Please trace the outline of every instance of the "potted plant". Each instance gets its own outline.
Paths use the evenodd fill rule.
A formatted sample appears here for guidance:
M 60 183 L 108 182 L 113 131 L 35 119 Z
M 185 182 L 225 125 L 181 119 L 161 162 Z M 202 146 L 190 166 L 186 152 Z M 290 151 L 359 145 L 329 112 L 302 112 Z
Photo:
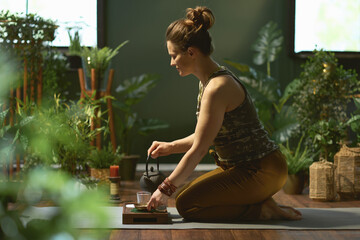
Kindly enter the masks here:
M 111 59 L 117 55 L 120 48 L 130 41 L 126 40 L 114 49 L 107 47 L 100 48 L 94 47 L 89 48 L 83 47 L 81 51 L 82 63 L 84 71 L 85 79 L 85 86 L 87 90 L 91 90 L 91 69 L 95 69 L 96 77 L 97 84 L 96 89 L 100 89 L 105 90 L 107 83 L 107 74 L 106 74 L 110 67 L 110 63 Z
M 121 176 L 123 180 L 133 180 L 135 176 L 136 164 L 140 156 L 136 154 L 133 154 L 133 145 L 139 135 L 145 136 L 156 130 L 167 128 L 169 125 L 157 119 L 142 119 L 134 109 L 134 105 L 140 102 L 156 84 L 159 78 L 159 76 L 152 74 L 142 74 L 142 75 L 125 80 L 115 89 L 117 100 L 112 103 L 119 111 L 116 112 L 116 121 L 118 125 L 117 127 L 119 135 L 118 136 L 119 140 L 120 152 L 124 154 L 120 168 Z
M 305 142 L 309 146 L 314 147 L 313 152 L 316 152 L 321 149 L 321 153 L 323 158 L 329 161 L 333 161 L 333 156 L 340 148 L 339 144 L 345 130 L 343 124 L 348 120 L 347 111 L 348 104 L 351 100 L 350 96 L 359 91 L 360 84 L 358 80 L 355 70 L 346 70 L 340 65 L 338 65 L 338 61 L 333 53 L 321 50 L 319 51 L 315 50 L 313 56 L 309 57 L 305 64 L 302 65 L 303 70 L 298 79 L 294 80 L 299 82 L 295 91 L 292 105 L 296 110 L 296 116 L 300 123 L 300 131 L 305 133 L 308 137 Z
M 19 121 L 12 126 L 14 137 L 13 143 L 18 153 L 24 154 L 25 161 L 24 170 L 29 169 L 41 164 L 49 166 L 56 165 L 62 170 L 74 175 L 80 174 L 87 169 L 87 164 L 86 160 L 90 150 L 90 142 L 94 139 L 97 134 L 106 130 L 106 126 L 92 130 L 91 127 L 91 120 L 95 115 L 95 110 L 98 106 L 94 105 L 92 101 L 84 99 L 74 103 L 66 103 L 55 94 L 54 103 L 50 103 L 45 107 L 37 107 L 33 102 L 25 103 L 18 99 L 16 99 L 18 107 L 16 118 Z M 100 99 L 95 102 L 102 101 Z
M 67 55 L 68 60 L 70 69 L 76 69 L 81 68 L 81 45 L 81 41 L 79 33 L 79 30 L 75 30 L 74 34 L 71 33 L 73 28 L 68 28 L 68 34 L 70 43 Z
M 288 194 L 301 194 L 303 190 L 305 182 L 305 177 L 308 170 L 313 161 L 312 155 L 307 146 L 302 149 L 302 143 L 304 136 L 302 136 L 299 141 L 295 150 L 293 150 L 289 145 L 289 141 L 286 142 L 287 145 L 279 144 L 281 152 L 283 153 L 286 158 L 288 169 L 288 177 L 286 182 L 283 188 L 284 192 Z
M 356 136 L 356 142 L 358 146 L 360 143 L 360 98 L 353 98 L 356 109 L 351 115 L 350 119 L 346 122 L 346 125 L 350 127 L 350 128 Z
M 242 82 L 250 93 L 253 99 L 260 120 L 271 137 L 275 142 L 280 143 L 284 142 L 289 139 L 298 127 L 299 125 L 297 120 L 293 113 L 294 111 L 290 104 L 286 104 L 288 100 L 292 95 L 294 86 L 298 82 L 293 82 L 286 87 L 284 91 L 281 90 L 279 81 L 271 76 L 271 62 L 274 62 L 282 48 L 283 38 L 282 33 L 275 22 L 269 21 L 259 32 L 259 36 L 255 43 L 252 45 L 252 49 L 256 51 L 253 58 L 253 63 L 260 66 L 266 64 L 266 73 L 249 66 L 249 65 L 229 60 L 225 60 L 226 63 L 235 68 L 238 72 L 237 76 Z
M 96 148 L 93 148 L 88 158 L 88 163 L 90 167 L 90 176 L 94 178 L 99 179 L 101 183 L 102 182 L 110 183 L 109 179 L 108 178 L 110 175 L 110 166 L 113 165 L 120 165 L 120 164 L 122 157 L 120 153 L 119 154 L 119 149 L 118 147 L 117 151 L 113 152 L 111 144 L 109 144 L 107 148 L 100 149 L 100 150 Z

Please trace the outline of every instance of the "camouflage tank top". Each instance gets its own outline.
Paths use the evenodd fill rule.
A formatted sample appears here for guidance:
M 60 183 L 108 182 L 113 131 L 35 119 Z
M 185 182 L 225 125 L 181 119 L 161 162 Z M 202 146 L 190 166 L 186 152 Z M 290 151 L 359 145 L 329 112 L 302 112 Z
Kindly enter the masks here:
M 221 67 L 221 69 L 211 75 L 208 82 L 213 78 L 222 75 L 230 75 L 243 87 L 246 95 L 243 103 L 233 110 L 225 113 L 221 129 L 219 131 L 214 141 L 215 150 L 218 156 L 217 164 L 224 168 L 228 168 L 234 166 L 243 161 L 249 161 L 262 158 L 279 147 L 268 137 L 268 133 L 264 128 L 259 119 L 254 105 L 250 96 L 245 87 L 235 75 L 224 67 Z M 202 95 L 205 88 L 200 81 L 197 111 L 197 117 L 199 114 Z

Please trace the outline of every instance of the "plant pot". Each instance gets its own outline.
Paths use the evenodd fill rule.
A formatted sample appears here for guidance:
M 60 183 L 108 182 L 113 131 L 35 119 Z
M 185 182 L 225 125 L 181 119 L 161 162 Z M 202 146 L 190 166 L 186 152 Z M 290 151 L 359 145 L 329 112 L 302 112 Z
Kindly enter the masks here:
M 122 157 L 122 159 L 120 165 L 120 175 L 122 180 L 135 180 L 136 166 L 137 163 L 140 158 L 140 155 L 129 155 Z
M 102 91 L 106 91 L 109 75 L 109 74 L 111 67 L 111 62 L 110 62 L 106 70 L 102 73 L 101 73 L 97 71 L 99 70 L 95 69 L 96 80 L 96 84 L 95 89 L 98 90 Z M 91 69 L 87 69 L 86 59 L 81 58 L 81 65 L 83 69 L 85 81 L 85 89 L 88 91 L 92 90 L 91 85 L 92 87 L 91 81 L 92 83 L 91 74 Z
M 288 176 L 287 180 L 283 188 L 283 189 L 286 194 L 290 194 L 294 195 L 297 194 L 301 194 L 304 188 L 305 181 L 305 177 L 303 173 L 297 173 L 299 174 L 289 175 Z
M 93 177 L 100 180 L 100 182 L 106 183 L 110 183 L 109 178 L 110 174 L 110 170 L 109 168 L 101 169 L 90 168 L 90 173 L 91 177 Z
M 69 68 L 72 69 L 77 69 L 82 68 L 82 61 L 80 56 L 74 55 L 69 55 L 68 54 L 67 59 L 69 63 Z

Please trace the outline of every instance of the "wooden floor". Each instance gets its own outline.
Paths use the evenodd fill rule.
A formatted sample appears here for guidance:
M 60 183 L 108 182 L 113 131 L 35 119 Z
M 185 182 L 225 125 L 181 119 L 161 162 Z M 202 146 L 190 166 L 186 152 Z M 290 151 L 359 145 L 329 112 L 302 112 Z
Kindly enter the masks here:
M 229 230 L 213 229 L 209 230 L 205 229 L 195 230 L 140 230 L 111 230 L 109 239 L 113 240 L 117 239 L 136 240 L 144 239 L 169 240 L 177 240 L 204 239 L 208 240 L 233 239 L 247 239 L 251 240 L 264 239 L 278 240 L 282 239 L 309 240 L 319 240 L 324 239 L 328 240 L 337 239 L 360 239 L 360 230 L 302 230 Z M 305 208 L 309 207 L 316 208 L 356 207 L 360 207 L 360 201 L 348 201 L 326 202 L 320 202 L 309 199 L 307 189 L 305 189 L 302 195 L 287 195 L 282 190 L 273 197 L 280 204 L 287 205 L 298 208 Z M 123 181 L 121 184 L 121 199 L 124 201 L 136 201 L 136 192 L 140 190 L 139 181 L 138 181 L 140 174 L 138 172 L 136 181 Z M 171 197 L 168 204 L 170 208 L 175 206 L 175 201 Z M 190 180 L 198 176 L 202 172 L 194 172 L 194 173 L 189 180 Z

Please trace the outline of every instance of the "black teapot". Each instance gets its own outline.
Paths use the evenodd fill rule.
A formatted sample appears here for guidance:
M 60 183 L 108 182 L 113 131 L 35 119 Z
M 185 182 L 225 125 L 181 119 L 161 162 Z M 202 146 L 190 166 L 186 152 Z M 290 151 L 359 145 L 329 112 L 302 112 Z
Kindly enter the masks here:
M 155 172 L 153 167 L 150 168 L 150 171 L 148 171 L 148 167 L 149 159 L 151 154 L 149 154 L 146 161 L 146 170 L 143 174 L 143 175 L 140 179 L 140 186 L 143 191 L 147 191 L 152 193 L 155 192 L 159 185 L 164 181 L 166 177 L 165 176 L 162 172 L 159 171 L 159 161 L 157 158 L 157 172 L 156 170 Z

